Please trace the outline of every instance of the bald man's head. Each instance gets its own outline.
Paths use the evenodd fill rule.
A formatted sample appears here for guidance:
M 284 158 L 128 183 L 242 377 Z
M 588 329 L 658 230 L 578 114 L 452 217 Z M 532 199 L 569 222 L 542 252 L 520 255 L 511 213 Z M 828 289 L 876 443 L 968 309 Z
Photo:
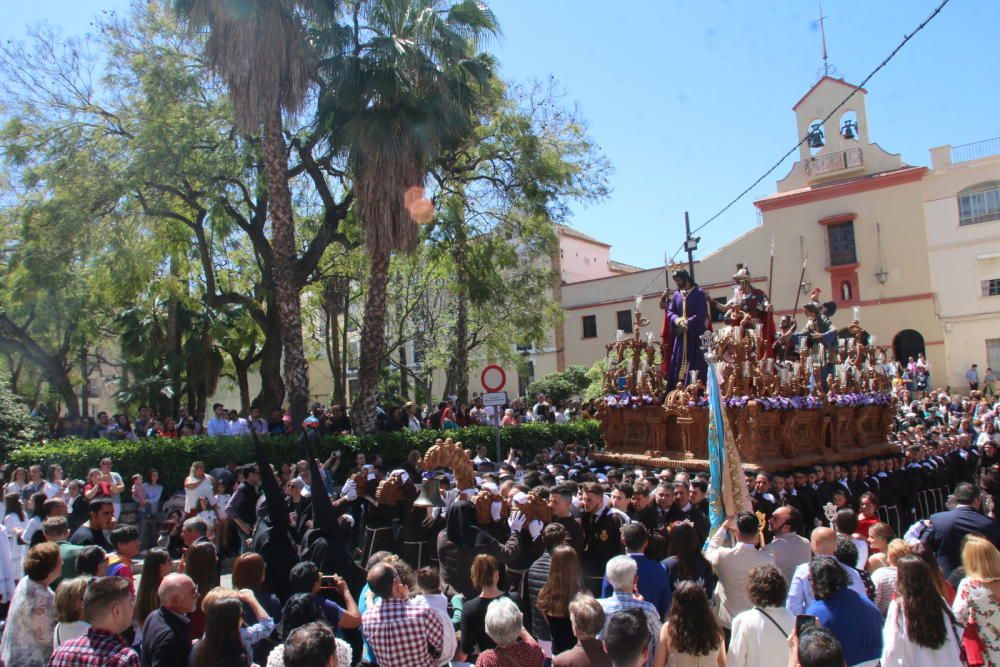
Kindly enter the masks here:
M 199 597 L 199 592 L 193 580 L 188 575 L 177 573 L 172 573 L 165 576 L 161 582 L 158 590 L 161 606 L 176 614 L 186 614 L 194 611 Z
M 816 527 L 811 534 L 811 546 L 814 554 L 819 555 L 832 556 L 836 549 L 837 542 L 836 533 L 832 528 L 824 527 Z

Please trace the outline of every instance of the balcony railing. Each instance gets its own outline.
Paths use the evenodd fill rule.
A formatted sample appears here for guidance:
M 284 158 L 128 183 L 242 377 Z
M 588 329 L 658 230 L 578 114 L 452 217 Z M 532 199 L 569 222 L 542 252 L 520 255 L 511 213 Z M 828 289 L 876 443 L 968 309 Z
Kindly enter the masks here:
M 807 176 L 816 177 L 856 168 L 863 166 L 863 159 L 860 147 L 854 147 L 841 151 L 820 155 L 807 159 L 804 166 Z
M 996 155 L 1000 155 L 1000 137 L 994 138 L 952 147 L 951 152 L 951 159 L 952 163 L 958 163 L 980 159 Z

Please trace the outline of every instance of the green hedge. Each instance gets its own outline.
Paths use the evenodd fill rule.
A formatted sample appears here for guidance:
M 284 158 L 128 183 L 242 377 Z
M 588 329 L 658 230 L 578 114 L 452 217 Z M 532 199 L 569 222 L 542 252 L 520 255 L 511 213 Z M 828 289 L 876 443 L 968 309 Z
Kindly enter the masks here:
M 134 441 L 90 440 L 71 439 L 51 441 L 41 445 L 24 446 L 8 453 L 9 462 L 16 466 L 60 464 L 68 477 L 84 480 L 89 469 L 97 467 L 101 458 L 111 456 L 114 460 L 114 469 L 126 479 L 126 487 L 130 488 L 127 477 L 137 472 L 144 474 L 150 468 L 158 468 L 165 490 L 171 492 L 180 487 L 192 461 L 203 460 L 208 469 L 222 466 L 229 460 L 248 462 L 255 459 L 251 437 L 211 437 L 203 436 L 178 439 L 147 438 Z M 389 467 L 402 463 L 413 448 L 424 453 L 439 437 L 452 437 L 468 448 L 487 443 L 491 457 L 495 455 L 495 433 L 492 427 L 479 426 L 438 432 L 434 431 L 384 433 L 372 436 L 332 436 L 321 438 L 316 454 L 323 459 L 336 448 L 344 451 L 344 465 L 353 466 L 353 452 L 378 452 Z M 598 421 L 582 420 L 566 424 L 530 424 L 501 428 L 501 439 L 504 455 L 510 447 L 516 447 L 530 457 L 557 439 L 580 444 L 601 444 Z M 298 437 L 268 436 L 262 440 L 272 464 L 300 461 L 304 454 Z

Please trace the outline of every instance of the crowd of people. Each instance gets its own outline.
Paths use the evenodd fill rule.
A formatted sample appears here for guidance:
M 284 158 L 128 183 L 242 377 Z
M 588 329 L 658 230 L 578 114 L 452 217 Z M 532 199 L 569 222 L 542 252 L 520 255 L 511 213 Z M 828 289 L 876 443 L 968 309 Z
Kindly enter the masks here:
M 1000 479 L 1000 405 L 974 391 L 965 396 L 901 388 L 892 456 L 806 468 L 746 473 L 753 511 L 735 512 L 714 534 L 710 528 L 706 471 L 614 467 L 597 463 L 586 443 L 556 441 L 531 458 L 512 448 L 502 462 L 491 460 L 485 447 L 461 453 L 474 477 L 464 479 L 458 463 L 425 471 L 419 451 L 394 468 L 374 452 L 317 458 L 315 433 L 349 431 L 349 416 L 335 408 L 309 417 L 299 461 L 270 461 L 259 437 L 253 459 L 210 470 L 194 461 L 181 489 L 164 489 L 155 470 L 121 472 L 106 458 L 82 480 L 65 479 L 60 466 L 3 469 L 5 514 L 0 534 L 0 598 L 7 612 L 0 652 L 3 667 L 106 665 L 134 666 L 329 665 L 533 667 L 759 665 L 1000 665 L 1000 533 L 994 501 Z M 205 431 L 219 435 L 234 422 L 220 405 Z M 526 411 L 550 420 L 550 407 L 542 398 Z M 231 586 L 221 586 L 223 568 L 231 569 Z
M 202 435 L 213 436 L 249 435 L 251 430 L 261 435 L 294 433 L 296 429 L 288 412 L 280 408 L 265 416 L 258 405 L 252 405 L 245 414 L 216 402 L 209 417 L 193 412 L 182 406 L 176 415 L 158 415 L 148 406 L 140 406 L 134 421 L 125 413 L 109 414 L 104 410 L 92 417 L 63 417 L 49 419 L 45 405 L 39 405 L 32 415 L 48 423 L 48 435 L 54 439 L 73 437 L 87 439 L 136 440 L 147 437 L 177 438 Z M 576 419 L 592 417 L 596 412 L 596 401 L 557 401 L 538 394 L 533 404 L 525 398 L 516 398 L 508 407 L 501 409 L 483 405 L 483 397 L 478 396 L 468 403 L 452 398 L 421 407 L 412 401 L 388 407 L 376 406 L 376 427 L 380 432 L 433 430 L 444 430 L 470 426 L 499 424 L 505 426 L 536 422 L 565 423 Z M 333 404 L 327 407 L 315 402 L 311 407 L 307 423 L 324 435 L 351 434 L 352 426 L 348 406 Z

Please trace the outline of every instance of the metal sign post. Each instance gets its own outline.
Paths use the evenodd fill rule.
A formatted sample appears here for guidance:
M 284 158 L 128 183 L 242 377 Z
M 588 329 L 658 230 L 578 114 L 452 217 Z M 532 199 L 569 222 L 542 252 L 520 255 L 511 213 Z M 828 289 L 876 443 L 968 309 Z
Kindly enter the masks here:
M 507 394 L 502 390 L 506 382 L 506 374 L 502 367 L 494 364 L 485 367 L 481 374 L 481 382 L 487 393 L 482 394 L 483 406 L 492 406 L 494 411 L 495 442 L 496 448 L 496 462 L 497 466 L 503 459 L 501 450 L 500 427 L 500 411 L 507 402 Z

